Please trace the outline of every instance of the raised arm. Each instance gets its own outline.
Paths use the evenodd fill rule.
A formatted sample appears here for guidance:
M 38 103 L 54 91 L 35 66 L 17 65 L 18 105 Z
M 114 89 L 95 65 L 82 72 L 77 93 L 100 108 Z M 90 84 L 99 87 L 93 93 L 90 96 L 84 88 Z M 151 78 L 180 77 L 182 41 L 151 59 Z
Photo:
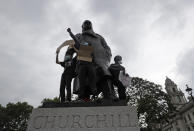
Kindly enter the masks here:
M 61 48 L 63 48 L 65 46 L 72 45 L 73 46 L 74 45 L 74 41 L 72 40 L 68 40 L 64 42 L 57 48 L 56 53 L 58 54 L 60 52 Z
M 58 57 L 58 52 L 56 55 L 56 63 L 59 64 L 60 64 Z

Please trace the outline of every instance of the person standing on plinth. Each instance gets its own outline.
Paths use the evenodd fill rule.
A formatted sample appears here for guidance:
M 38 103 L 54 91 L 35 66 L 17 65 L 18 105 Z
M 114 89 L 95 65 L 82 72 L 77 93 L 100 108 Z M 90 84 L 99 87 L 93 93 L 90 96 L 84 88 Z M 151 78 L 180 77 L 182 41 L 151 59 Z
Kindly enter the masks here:
M 119 79 L 120 72 L 121 73 L 125 74 L 125 68 L 121 65 L 122 63 L 122 57 L 119 55 L 115 56 L 114 59 L 115 63 L 110 65 L 109 69 L 112 75 L 112 77 L 113 85 L 117 87 L 118 89 L 118 91 L 119 99 L 124 100 L 126 99 L 126 91 L 125 93 L 126 89 L 125 86 L 123 84 Z
M 65 41 L 67 42 L 63 42 L 67 45 L 69 45 L 69 46 L 66 52 L 65 57 L 63 62 L 61 62 L 59 61 L 58 56 L 59 52 L 56 52 L 56 63 L 62 65 L 60 66 L 64 67 L 64 71 L 61 77 L 60 88 L 60 96 L 59 94 L 61 102 L 65 102 L 65 88 L 67 91 L 67 101 L 71 102 L 71 82 L 73 78 L 73 76 L 74 78 L 76 74 L 75 72 L 76 62 L 76 58 L 73 58 L 73 53 L 74 55 L 75 51 L 73 47 L 72 41 Z
M 96 85 L 96 74 L 94 62 L 93 52 L 93 48 L 91 43 L 87 41 L 85 41 L 79 42 L 72 32 L 70 28 L 67 29 L 67 30 L 72 38 L 73 38 L 74 42 L 75 42 L 74 47 L 77 51 L 77 67 L 80 89 L 79 95 L 79 99 L 84 100 L 85 96 L 85 93 L 87 89 L 87 83 L 89 84 L 90 90 L 93 96 L 94 97 L 95 97 L 97 92 Z

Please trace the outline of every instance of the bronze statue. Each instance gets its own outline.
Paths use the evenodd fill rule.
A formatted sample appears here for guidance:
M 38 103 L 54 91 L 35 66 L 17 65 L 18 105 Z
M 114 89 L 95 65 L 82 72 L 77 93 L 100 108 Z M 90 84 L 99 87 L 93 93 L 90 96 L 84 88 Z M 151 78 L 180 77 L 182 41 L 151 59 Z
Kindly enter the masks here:
M 97 94 L 96 83 L 96 73 L 94 61 L 93 52 L 94 50 L 92 44 L 85 40 L 86 41 L 78 41 L 77 39 L 71 31 L 71 30 L 69 27 L 67 30 L 75 42 L 74 47 L 77 51 L 77 66 L 78 70 L 77 70 L 79 81 L 80 90 L 79 91 L 79 99 L 84 100 L 85 98 L 85 94 L 87 90 L 88 86 L 88 84 L 91 92 L 94 98 Z
M 112 97 L 113 91 L 111 88 L 111 82 L 110 77 L 111 75 L 108 69 L 110 62 L 112 56 L 110 48 L 107 44 L 104 38 L 98 34 L 93 31 L 92 23 L 88 20 L 85 20 L 82 25 L 82 33 L 80 33 L 76 34 L 76 36 L 77 40 L 81 43 L 85 41 L 91 43 L 94 49 L 93 55 L 96 68 L 96 75 L 97 87 L 98 93 L 103 92 L 103 94 L 104 98 L 111 99 L 113 96 Z
M 75 36 L 70 33 L 70 29 L 68 29 L 68 31 L 73 39 L 75 43 L 74 42 L 74 47 L 77 52 L 79 55 L 79 50 L 80 46 L 81 48 L 83 47 L 79 45 L 90 44 L 93 49 L 92 48 L 92 53 L 91 60 L 90 57 L 86 57 L 88 58 L 86 59 L 90 59 L 90 62 L 92 61 L 92 66 L 90 66 L 92 69 L 92 71 L 88 71 L 93 74 L 92 77 L 95 73 L 95 82 L 97 87 L 97 91 L 96 95 L 100 93 L 100 92 L 104 92 L 103 93 L 104 98 L 108 99 L 112 99 L 113 98 L 114 90 L 112 90 L 111 85 L 111 74 L 108 69 L 110 62 L 112 56 L 110 47 L 107 44 L 104 38 L 98 34 L 93 31 L 93 29 L 91 21 L 87 20 L 85 20 L 82 25 L 82 33 L 79 33 L 75 35 Z M 84 88 L 82 87 L 80 88 L 80 81 L 78 85 L 77 79 L 79 78 L 79 80 L 85 78 L 81 78 L 81 76 L 77 75 L 79 76 L 75 78 L 74 83 L 74 89 L 87 89 L 89 85 L 91 89 L 83 92 L 85 93 L 81 94 L 81 98 L 83 96 L 87 97 L 91 95 L 89 94 L 93 94 L 94 96 L 95 85 L 90 83 L 90 81 L 87 77 L 87 82 L 85 81 L 86 83 Z M 65 46 L 64 42 L 62 45 L 58 47 L 56 52 L 58 53 L 59 52 L 61 48 Z M 84 58 L 81 55 L 84 55 L 82 54 L 81 53 L 78 59 L 78 62 L 80 58 Z M 76 71 L 79 73 L 79 65 Z M 81 91 L 78 91 L 78 96 L 80 92 Z M 78 43 L 83 43 L 81 44 L 76 44 Z M 91 87 L 92 85 L 94 88 Z M 92 82 L 94 80 L 93 78 Z M 75 87 L 79 86 L 78 87 L 78 88 Z

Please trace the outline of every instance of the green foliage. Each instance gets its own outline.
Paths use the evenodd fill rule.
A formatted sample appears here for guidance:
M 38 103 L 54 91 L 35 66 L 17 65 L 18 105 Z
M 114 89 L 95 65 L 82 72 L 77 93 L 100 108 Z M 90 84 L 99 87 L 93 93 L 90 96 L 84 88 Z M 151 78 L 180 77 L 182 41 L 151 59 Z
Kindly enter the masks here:
M 41 102 L 41 106 L 40 104 L 39 108 L 42 107 L 45 102 L 60 102 L 60 98 L 58 97 L 54 97 L 53 99 L 49 98 L 44 98 Z
M 42 105 L 44 102 L 60 102 L 60 101 L 59 97 L 54 97 L 53 99 L 49 98 L 44 98 L 41 102 Z
M 12 103 L 9 103 L 4 107 L 0 105 L 0 131 L 26 131 L 27 126 L 27 122 L 29 118 L 30 114 L 32 111 L 33 107 L 27 103 L 26 102 L 20 103 L 22 102 L 17 102 L 16 104 Z
M 134 77 L 132 80 L 132 85 L 127 91 L 127 92 L 129 99 L 129 103 L 131 103 L 133 105 L 137 106 L 138 117 L 140 121 L 140 125 L 142 128 L 145 127 L 149 128 L 152 127 L 153 124 L 161 123 L 163 119 L 164 119 L 169 116 L 168 115 L 171 106 L 168 95 L 163 91 L 161 85 L 156 84 L 152 82 L 145 80 L 141 79 L 143 78 Z M 140 119 L 143 118 L 145 119 Z

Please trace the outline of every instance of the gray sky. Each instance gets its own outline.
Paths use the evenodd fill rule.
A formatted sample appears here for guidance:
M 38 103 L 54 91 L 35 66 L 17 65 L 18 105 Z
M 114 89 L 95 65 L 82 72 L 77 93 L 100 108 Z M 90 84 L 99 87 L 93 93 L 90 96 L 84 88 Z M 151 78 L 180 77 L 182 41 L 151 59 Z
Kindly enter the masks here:
M 81 24 L 86 19 L 93 21 L 94 31 L 102 35 L 106 40 L 112 50 L 113 56 L 120 54 L 123 58 L 123 64 L 126 68 L 128 73 L 132 76 L 137 76 L 154 82 L 164 86 L 165 76 L 170 77 L 181 89 L 185 90 L 185 84 L 189 84 L 190 87 L 194 88 L 194 29 L 194 1 L 188 0 L 148 0 L 144 1 L 140 0 L 83 0 L 77 1 L 67 0 L 63 1 L 43 0 L 1 0 L 0 3 L 0 63 L 0 104 L 6 105 L 9 102 L 25 101 L 34 106 L 38 106 L 43 98 L 52 98 L 59 95 L 59 87 L 61 74 L 63 70 L 60 66 L 55 64 L 55 50 L 62 42 L 70 38 L 66 30 L 67 27 L 71 27 L 74 33 L 81 32 Z M 60 53 L 60 58 L 62 61 L 66 49 L 65 47 Z

